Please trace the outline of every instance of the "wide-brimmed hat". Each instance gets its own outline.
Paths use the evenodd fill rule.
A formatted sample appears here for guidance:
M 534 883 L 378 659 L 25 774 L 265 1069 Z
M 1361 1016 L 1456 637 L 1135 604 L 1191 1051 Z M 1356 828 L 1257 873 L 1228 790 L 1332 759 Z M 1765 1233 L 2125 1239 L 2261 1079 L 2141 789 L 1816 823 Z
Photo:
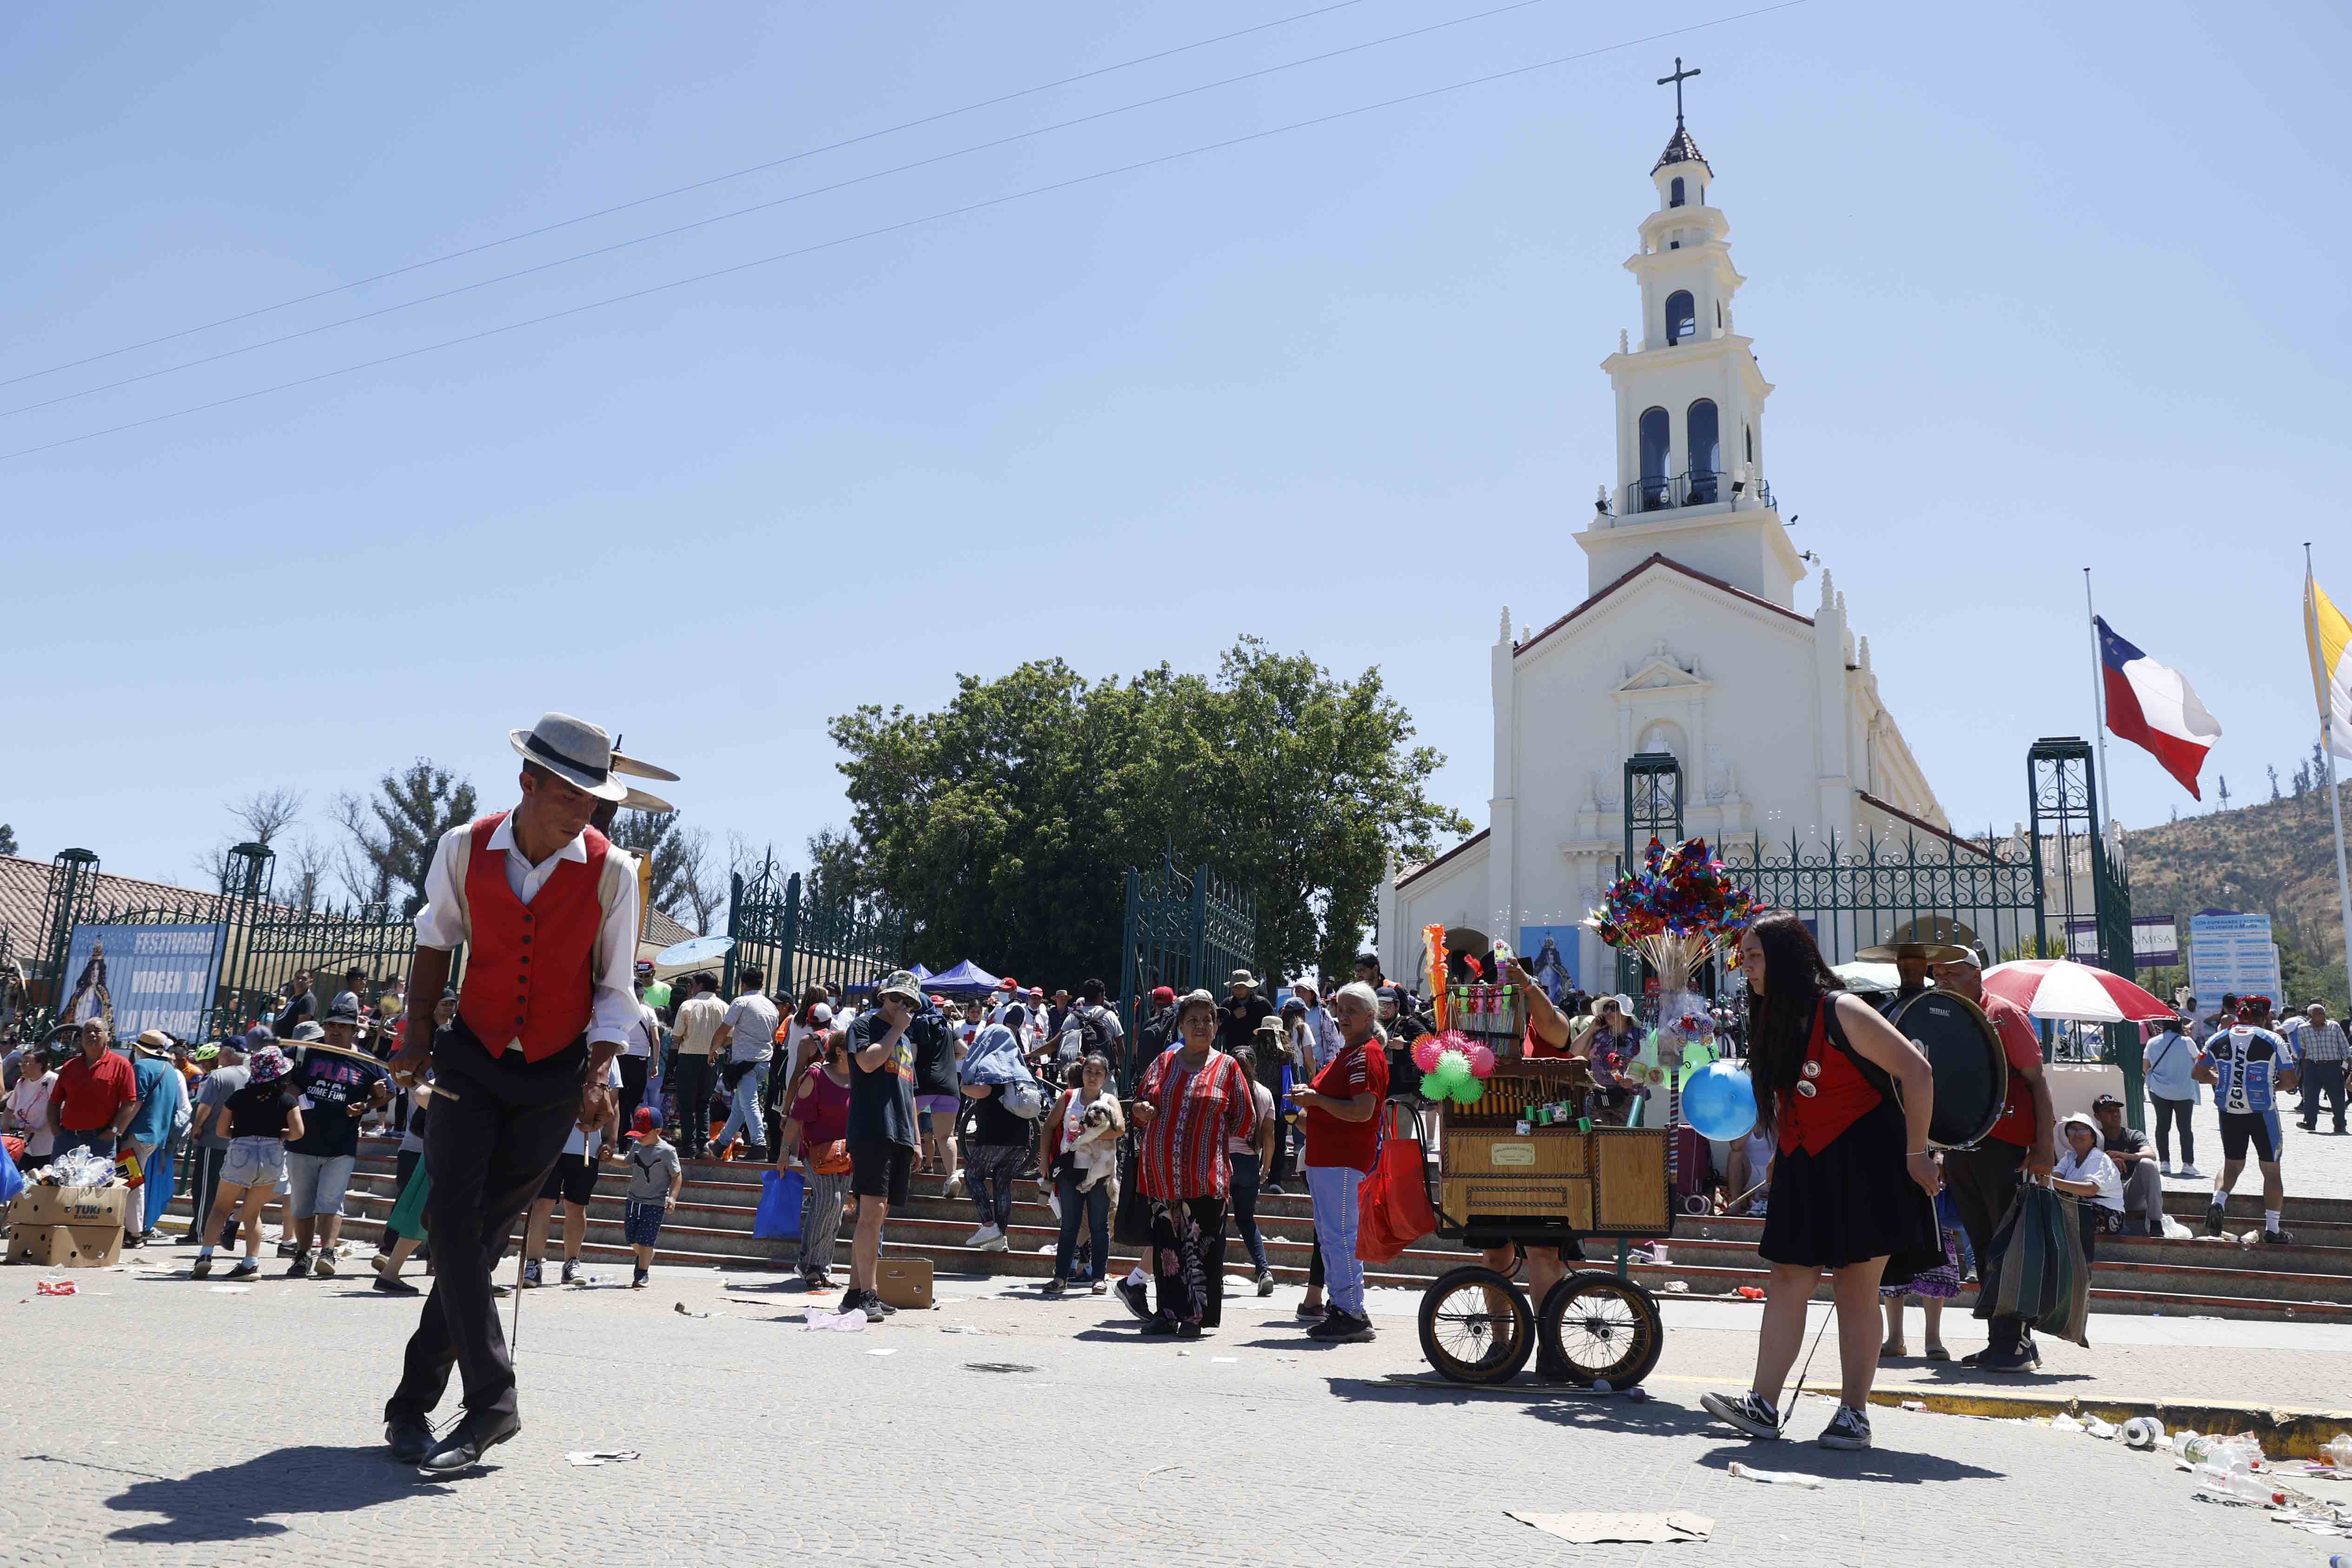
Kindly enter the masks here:
M 1900 942 L 1876 945 L 1860 949 L 1855 955 L 1857 961 L 1895 963 L 1904 958 L 1915 958 L 1932 964 L 1973 960 L 1975 956 L 1969 949 L 1954 944 L 1936 943 Z
M 160 1056 L 168 1054 L 179 1042 L 171 1035 L 162 1030 L 149 1030 L 142 1032 L 133 1043 L 142 1054 Z
M 1244 986 L 1255 988 L 1258 983 L 1248 968 L 1237 968 L 1230 975 L 1228 984 Z
M 603 728 L 569 715 L 549 711 L 530 731 L 510 730 L 510 743 L 518 754 L 542 767 L 599 800 L 624 800 L 629 789 L 613 772 L 610 736 Z
M 314 1020 L 305 1019 L 296 1025 L 294 1032 L 290 1038 L 297 1042 L 302 1043 L 323 1041 L 325 1037 L 322 1025 Z
M 2104 1136 L 2095 1119 L 2087 1113 L 2078 1112 L 2070 1114 L 2061 1120 L 2059 1126 L 2062 1131 L 2067 1127 L 2081 1126 L 2093 1135 L 2095 1147 L 2104 1147 Z
M 910 971 L 900 970 L 892 972 L 885 977 L 877 988 L 877 996 L 898 995 L 918 1007 L 923 1005 L 925 998 L 919 982 Z
M 290 1063 L 285 1053 L 273 1045 L 263 1047 L 252 1053 L 248 1062 L 251 1073 L 250 1082 L 259 1083 L 271 1082 L 285 1075 L 290 1069 Z
M 1276 1014 L 1269 1014 L 1259 1021 L 1255 1028 L 1255 1033 L 1279 1036 L 1283 1033 L 1284 1028 L 1280 1016 Z

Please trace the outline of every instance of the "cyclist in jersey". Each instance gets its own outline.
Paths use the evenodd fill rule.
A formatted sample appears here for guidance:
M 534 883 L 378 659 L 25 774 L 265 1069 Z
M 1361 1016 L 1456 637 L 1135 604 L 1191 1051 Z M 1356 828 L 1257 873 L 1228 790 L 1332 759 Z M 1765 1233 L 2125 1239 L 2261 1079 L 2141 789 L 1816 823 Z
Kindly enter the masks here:
M 2240 1001 L 2237 1024 L 2210 1034 L 2192 1074 L 2197 1081 L 2215 1085 L 2224 1157 L 2206 1218 L 2208 1233 L 2222 1233 L 2226 1200 L 2242 1169 L 2250 1144 L 2262 1174 L 2264 1214 L 2263 1240 L 2279 1245 L 2294 1239 L 2280 1225 L 2284 1193 L 2280 1164 L 2283 1138 L 2275 1103 L 2277 1093 L 2294 1091 L 2299 1080 L 2296 1052 L 2288 1041 L 2269 1029 L 2269 999 L 2253 996 Z

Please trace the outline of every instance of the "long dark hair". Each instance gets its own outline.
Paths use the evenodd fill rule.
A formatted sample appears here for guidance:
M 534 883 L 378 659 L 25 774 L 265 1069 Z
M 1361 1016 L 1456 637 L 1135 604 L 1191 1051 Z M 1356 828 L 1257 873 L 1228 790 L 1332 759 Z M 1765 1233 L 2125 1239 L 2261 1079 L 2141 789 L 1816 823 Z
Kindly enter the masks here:
M 1815 1013 L 1823 998 L 1846 988 L 1822 959 L 1811 932 L 1793 912 L 1776 908 L 1760 915 L 1748 927 L 1763 950 L 1767 988 L 1751 1010 L 1749 1054 L 1751 1081 L 1760 1125 L 1770 1126 L 1775 1119 L 1775 1098 L 1791 1094 L 1806 1053 Z

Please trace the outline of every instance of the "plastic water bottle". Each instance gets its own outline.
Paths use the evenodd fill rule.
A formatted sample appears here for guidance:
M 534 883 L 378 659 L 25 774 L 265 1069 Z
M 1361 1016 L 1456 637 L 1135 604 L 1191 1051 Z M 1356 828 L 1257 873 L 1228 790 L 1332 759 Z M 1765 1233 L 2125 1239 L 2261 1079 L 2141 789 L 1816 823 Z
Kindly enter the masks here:
M 2240 1471 L 2208 1463 L 2199 1465 L 2195 1472 L 2200 1488 L 2217 1495 L 2237 1499 L 2263 1506 L 2279 1506 L 2285 1502 L 2285 1494 L 2263 1481 Z

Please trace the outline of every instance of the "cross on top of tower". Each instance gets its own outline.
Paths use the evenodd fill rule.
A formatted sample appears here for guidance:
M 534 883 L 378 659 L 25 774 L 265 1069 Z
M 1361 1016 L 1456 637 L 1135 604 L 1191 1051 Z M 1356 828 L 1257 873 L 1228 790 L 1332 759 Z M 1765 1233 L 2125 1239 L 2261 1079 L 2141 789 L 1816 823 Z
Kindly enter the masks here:
M 1672 75 L 1657 79 L 1657 85 L 1674 84 L 1676 95 L 1676 120 L 1678 130 L 1684 125 L 1683 82 L 1702 73 L 1699 68 L 1684 68 L 1682 58 L 1676 56 L 1675 62 L 1675 69 Z
M 1670 164 L 1684 162 L 1695 162 L 1705 165 L 1706 161 L 1685 128 L 1683 98 L 1683 82 L 1702 73 L 1698 68 L 1685 68 L 1681 57 L 1676 57 L 1675 72 L 1657 79 L 1657 85 L 1674 85 L 1676 96 L 1676 123 L 1675 131 L 1664 151 L 1653 167 L 1653 172 Z

